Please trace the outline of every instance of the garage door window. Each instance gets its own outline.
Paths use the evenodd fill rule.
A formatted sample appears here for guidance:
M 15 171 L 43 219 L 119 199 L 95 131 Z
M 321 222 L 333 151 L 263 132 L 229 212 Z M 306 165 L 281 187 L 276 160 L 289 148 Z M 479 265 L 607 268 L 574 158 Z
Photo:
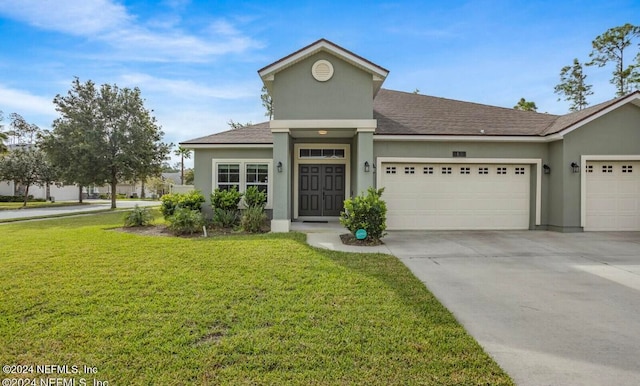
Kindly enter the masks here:
M 386 167 L 386 174 L 396 174 L 396 167 L 394 166 L 392 167 Z
M 518 175 L 524 175 L 525 173 L 525 168 L 523 167 L 516 167 L 515 170 L 515 174 Z
M 478 174 L 483 175 L 488 175 L 489 173 L 489 171 L 487 167 L 480 167 L 478 170 Z
M 632 170 L 632 165 L 623 165 L 622 168 L 622 173 L 632 173 L 633 169 Z
M 423 174 L 433 174 L 433 167 L 424 167 L 423 170 Z
M 507 173 L 507 168 L 505 167 L 498 167 L 497 170 L 497 174 L 500 175 L 506 175 Z
M 450 167 L 442 167 L 442 174 L 451 174 L 452 168 Z
M 404 169 L 404 173 L 407 174 L 415 174 L 415 167 L 405 167 Z
M 613 166 L 611 165 L 603 165 L 602 168 L 602 172 L 605 173 L 613 173 Z

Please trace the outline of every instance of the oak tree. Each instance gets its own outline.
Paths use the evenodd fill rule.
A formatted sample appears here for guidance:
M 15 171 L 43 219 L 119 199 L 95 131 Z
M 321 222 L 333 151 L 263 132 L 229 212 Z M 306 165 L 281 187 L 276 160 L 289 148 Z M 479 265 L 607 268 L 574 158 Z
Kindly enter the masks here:
M 84 185 L 109 183 L 111 187 L 111 207 L 116 209 L 116 187 L 119 182 L 145 180 L 155 174 L 160 173 L 162 163 L 168 155 L 170 146 L 162 142 L 163 132 L 149 110 L 144 107 L 144 101 L 138 88 L 120 88 L 116 85 L 104 84 L 98 87 L 90 80 L 84 83 L 75 78 L 70 89 L 66 95 L 57 95 L 53 100 L 60 117 L 53 122 L 53 129 L 46 140 L 46 146 L 55 165 L 60 167 L 65 178 L 69 181 Z

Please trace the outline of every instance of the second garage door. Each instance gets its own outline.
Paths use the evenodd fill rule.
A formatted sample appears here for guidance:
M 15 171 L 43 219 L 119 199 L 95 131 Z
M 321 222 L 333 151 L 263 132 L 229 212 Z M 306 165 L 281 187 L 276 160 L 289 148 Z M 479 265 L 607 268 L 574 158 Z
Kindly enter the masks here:
M 640 231 L 640 161 L 603 161 L 601 162 L 589 162 L 586 167 L 586 214 L 585 231 Z
M 387 202 L 387 229 L 427 230 L 508 229 L 529 229 L 530 187 L 530 165 L 497 164 L 426 164 L 382 163 L 380 184 L 386 188 L 382 198 Z

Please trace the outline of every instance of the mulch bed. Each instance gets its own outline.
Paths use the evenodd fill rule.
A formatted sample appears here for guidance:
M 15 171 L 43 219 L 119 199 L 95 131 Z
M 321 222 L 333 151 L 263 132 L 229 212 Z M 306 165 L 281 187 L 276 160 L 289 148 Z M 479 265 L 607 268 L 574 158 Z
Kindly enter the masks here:
M 346 245 L 357 246 L 379 246 L 385 244 L 380 240 L 374 240 L 367 238 L 359 240 L 353 235 L 349 233 L 347 234 L 341 234 L 340 236 L 342 243 Z

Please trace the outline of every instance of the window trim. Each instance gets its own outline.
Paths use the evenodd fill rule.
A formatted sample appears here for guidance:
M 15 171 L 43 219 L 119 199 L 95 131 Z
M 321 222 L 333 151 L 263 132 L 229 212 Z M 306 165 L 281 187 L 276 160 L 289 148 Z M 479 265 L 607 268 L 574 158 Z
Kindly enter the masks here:
M 268 166 L 267 175 L 267 202 L 265 208 L 268 209 L 273 209 L 273 200 L 272 196 L 273 192 L 273 159 L 212 159 L 212 186 L 211 193 L 219 186 L 218 179 L 218 164 L 238 164 L 240 170 L 239 181 L 240 179 L 239 186 L 240 192 L 245 192 L 247 187 L 246 177 L 247 175 L 246 168 L 248 164 L 265 164 Z

